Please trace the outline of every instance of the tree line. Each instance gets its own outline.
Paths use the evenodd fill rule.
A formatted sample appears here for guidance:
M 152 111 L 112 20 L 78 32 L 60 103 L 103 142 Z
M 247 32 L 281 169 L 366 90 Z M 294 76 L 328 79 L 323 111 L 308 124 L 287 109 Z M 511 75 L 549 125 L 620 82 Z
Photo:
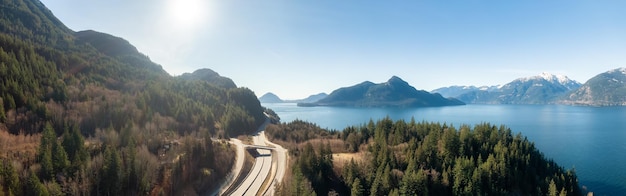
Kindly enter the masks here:
M 463 125 L 458 128 L 447 124 L 398 120 L 394 121 L 389 118 L 372 121 L 364 125 L 347 127 L 342 132 L 328 131 L 322 136 L 319 127 L 306 129 L 302 122 L 285 123 L 266 131 L 273 139 L 294 142 L 293 138 L 298 138 L 310 129 L 310 138 L 330 140 L 337 139 L 343 141 L 343 146 L 335 151 L 362 154 L 361 159 L 351 160 L 338 166 L 328 154 L 332 154 L 327 146 L 321 145 L 317 148 L 307 143 L 313 140 L 297 140 L 306 147 L 302 148 L 297 147 L 290 149 L 291 155 L 296 156 L 292 173 L 292 186 L 283 186 L 281 194 L 288 195 L 297 191 L 293 183 L 310 184 L 310 193 L 324 195 L 337 193 L 341 195 L 505 195 L 513 194 L 522 195 L 582 195 L 575 172 L 565 169 L 546 157 L 536 149 L 533 143 L 519 133 L 515 134 L 505 126 L 495 126 L 488 123 L 477 124 L 473 126 Z M 287 131 L 298 127 L 298 131 Z M 328 162 L 334 167 L 328 168 Z M 338 180 L 342 183 L 332 183 Z

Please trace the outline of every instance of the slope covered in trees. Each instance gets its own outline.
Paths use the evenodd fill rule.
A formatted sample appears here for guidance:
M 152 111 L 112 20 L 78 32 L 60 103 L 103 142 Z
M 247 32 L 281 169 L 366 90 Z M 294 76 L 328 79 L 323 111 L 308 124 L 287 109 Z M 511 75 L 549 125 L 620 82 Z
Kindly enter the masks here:
M 570 93 L 564 98 L 559 103 L 581 105 L 602 106 L 626 106 L 626 68 L 618 68 L 597 75 L 590 79 L 580 88 Z
M 378 84 L 367 81 L 353 86 L 340 88 L 334 91 L 324 98 L 312 103 L 299 103 L 298 106 L 338 106 L 361 107 L 432 107 L 445 106 L 464 105 L 464 103 L 454 98 L 445 98 L 438 94 L 431 94 L 423 90 L 418 90 L 397 76 L 392 76 L 387 82 Z
M 268 128 L 267 132 L 274 140 L 290 143 L 292 155 L 295 159 L 292 169 L 292 180 L 282 187 L 280 194 L 289 195 L 296 193 L 315 193 L 319 195 L 325 195 L 333 191 L 343 195 L 525 195 L 582 195 L 575 172 L 566 170 L 547 158 L 535 148 L 533 144 L 520 134 L 514 134 L 507 127 L 481 124 L 472 127 L 464 125 L 458 128 L 438 123 L 394 121 L 386 118 L 375 122 L 371 121 L 367 125 L 348 127 L 341 132 L 325 131 L 314 125 L 299 121 Z M 332 152 L 358 155 L 348 161 L 333 160 Z M 299 189 L 293 184 L 308 185 L 303 189 Z M 320 145 L 311 145 L 312 141 Z
M 233 152 L 229 144 L 212 142 L 208 136 L 232 137 L 254 131 L 265 119 L 262 108 L 254 93 L 246 88 L 226 87 L 206 80 L 188 80 L 170 76 L 161 67 L 139 52 L 127 41 L 121 38 L 93 31 L 74 32 L 66 27 L 38 0 L 0 0 L 0 142 L 0 195 L 68 194 L 73 195 L 115 195 L 176 194 L 182 191 L 201 192 L 216 186 L 229 170 L 234 159 Z

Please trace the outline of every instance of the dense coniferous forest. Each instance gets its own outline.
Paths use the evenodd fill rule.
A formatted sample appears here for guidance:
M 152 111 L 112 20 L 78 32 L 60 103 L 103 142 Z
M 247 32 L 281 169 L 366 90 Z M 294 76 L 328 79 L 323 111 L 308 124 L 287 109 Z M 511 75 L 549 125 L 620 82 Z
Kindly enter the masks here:
M 210 82 L 229 80 L 225 78 L 173 77 L 123 39 L 94 31 L 75 32 L 67 28 L 38 0 L 0 0 L 0 195 L 132 195 L 201 193 L 217 186 L 222 178 L 229 172 L 234 160 L 233 148 L 226 143 L 212 141 L 209 137 L 230 137 L 254 131 L 265 119 L 262 108 L 254 93 L 250 89 Z
M 323 130 L 313 124 L 299 121 L 273 126 L 267 129 L 267 134 L 289 148 L 294 159 L 291 177 L 279 190 L 281 195 L 304 195 L 309 194 L 324 195 L 337 193 L 343 195 L 539 195 L 582 195 L 576 175 L 573 170 L 566 170 L 542 155 L 533 144 L 520 134 L 514 134 L 504 126 L 496 126 L 486 123 L 472 127 L 464 125 L 457 128 L 439 123 L 394 121 L 387 118 L 375 122 L 371 121 L 366 125 L 349 127 L 340 132 Z M 333 153 L 340 155 L 356 155 L 348 160 L 333 160 Z

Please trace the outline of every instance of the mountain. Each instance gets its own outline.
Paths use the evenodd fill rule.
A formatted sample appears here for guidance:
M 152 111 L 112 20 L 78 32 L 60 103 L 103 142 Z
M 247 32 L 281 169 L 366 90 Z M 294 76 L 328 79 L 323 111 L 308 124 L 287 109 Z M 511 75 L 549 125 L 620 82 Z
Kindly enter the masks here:
M 235 86 L 231 79 L 227 80 L 210 70 L 200 70 L 188 75 L 192 79 L 183 79 L 171 76 L 129 42 L 119 37 L 90 30 L 76 32 L 69 29 L 60 21 L 38 0 L 0 0 L 0 141 L 9 141 L 13 143 L 0 146 L 0 173 L 9 172 L 18 181 L 0 177 L 0 195 L 131 195 L 163 192 L 178 195 L 184 194 L 182 190 L 194 190 L 201 195 L 210 187 L 217 187 L 230 171 L 235 159 L 233 149 L 212 141 L 209 137 L 233 137 L 254 132 L 265 121 L 264 110 L 256 96 L 250 89 Z M 180 167 L 162 163 L 172 163 L 180 162 Z M 210 171 L 210 175 L 201 175 L 203 170 Z M 225 85 L 213 85 L 215 79 Z
M 262 96 L 258 98 L 261 103 L 311 103 L 316 102 L 326 97 L 328 95 L 325 93 L 321 93 L 313 95 L 308 96 L 307 98 L 294 100 L 283 100 L 276 95 L 270 92 L 267 93 Z
M 439 106 L 462 105 L 465 103 L 455 99 L 447 99 L 438 94 L 432 94 L 422 90 L 417 90 L 399 77 L 394 76 L 387 81 L 388 82 L 377 84 L 367 81 L 353 86 L 340 88 L 334 91 L 325 98 L 313 103 L 299 103 L 298 106 L 339 106 L 362 107 L 420 107 Z
M 298 100 L 289 100 L 286 102 L 303 103 L 313 103 L 325 98 L 329 95 L 325 93 L 320 93 L 318 94 L 311 95 L 306 98 Z
M 521 78 L 515 80 L 495 90 L 490 91 L 484 90 L 477 90 L 465 93 L 458 96 L 456 98 L 467 103 L 498 104 L 548 104 L 555 103 L 561 97 L 573 90 L 579 88 L 581 84 L 565 76 L 546 73 L 543 73 L 537 76 Z
M 270 92 L 267 93 L 262 96 L 258 98 L 261 103 L 283 103 L 284 101 L 278 97 L 278 96 Z
M 560 103 L 580 105 L 603 106 L 626 106 L 626 68 L 620 68 L 612 70 L 600 74 L 590 79 L 578 89 L 568 94 Z
M 215 85 L 219 87 L 228 89 L 237 88 L 236 84 L 229 78 L 221 76 L 216 72 L 210 69 L 204 68 L 206 69 L 201 69 L 197 70 L 192 73 L 185 73 L 178 77 L 185 80 L 189 80 L 204 81 L 209 83 L 210 84 Z
M 463 94 L 468 93 L 474 91 L 482 90 L 483 91 L 494 91 L 498 90 L 501 86 L 483 86 L 479 87 L 473 86 L 450 86 L 448 87 L 444 87 L 436 89 L 431 91 L 431 93 L 438 93 L 445 97 L 457 97 Z

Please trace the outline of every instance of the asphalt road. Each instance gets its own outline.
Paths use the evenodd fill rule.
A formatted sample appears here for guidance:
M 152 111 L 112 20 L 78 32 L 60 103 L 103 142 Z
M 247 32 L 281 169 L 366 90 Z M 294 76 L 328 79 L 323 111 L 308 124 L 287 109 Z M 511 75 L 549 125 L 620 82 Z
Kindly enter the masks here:
M 265 179 L 269 173 L 271 166 L 271 156 L 268 150 L 261 150 L 257 149 L 260 156 L 256 157 L 255 163 L 250 173 L 247 175 L 245 179 L 237 188 L 231 195 L 256 195 L 259 191 Z
M 231 181 L 228 186 L 225 186 L 227 190 L 229 187 L 236 186 L 236 189 L 229 195 L 274 195 L 275 191 L 275 184 L 283 180 L 287 166 L 287 161 L 288 157 L 287 150 L 282 147 L 267 140 L 264 131 L 267 124 L 269 124 L 269 119 L 265 124 L 261 126 L 257 132 L 257 134 L 252 136 L 252 141 L 254 145 L 261 146 L 266 146 L 273 147 L 273 150 L 261 149 L 257 149 L 249 150 L 255 158 L 255 162 L 251 171 L 247 174 L 239 174 L 244 162 L 245 153 L 244 149 L 246 145 L 242 144 L 241 141 L 234 139 L 230 141 L 237 146 L 237 161 L 233 171 L 232 171 L 237 179 L 237 175 L 246 175 L 245 179 L 240 184 L 236 185 Z M 225 190 L 221 190 L 219 194 L 223 194 Z M 268 183 L 264 188 L 263 185 L 267 181 Z
M 275 195 L 275 187 L 277 183 L 281 183 L 284 177 L 285 173 L 287 169 L 287 156 L 288 154 L 286 149 L 285 149 L 281 146 L 271 142 L 266 137 L 263 131 L 259 134 L 265 139 L 266 144 L 268 144 L 275 147 L 273 154 L 275 159 L 272 160 L 275 161 L 272 165 L 276 167 L 274 177 L 271 182 L 271 183 L 266 191 L 263 195 Z

